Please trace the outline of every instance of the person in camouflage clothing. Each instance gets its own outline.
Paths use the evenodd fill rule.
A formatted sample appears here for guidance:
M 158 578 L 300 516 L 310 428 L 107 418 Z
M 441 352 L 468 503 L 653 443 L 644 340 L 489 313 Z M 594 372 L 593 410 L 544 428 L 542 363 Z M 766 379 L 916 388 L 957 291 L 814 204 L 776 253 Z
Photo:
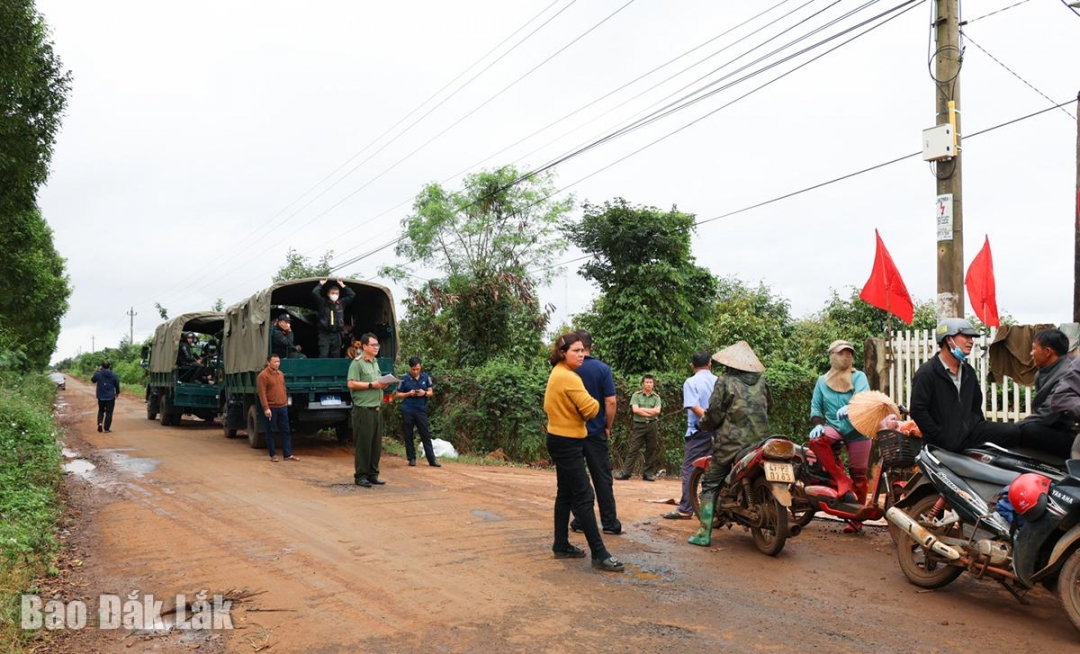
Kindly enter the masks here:
M 745 447 L 761 440 L 769 434 L 768 414 L 771 400 L 766 382 L 763 377 L 764 367 L 746 341 L 739 341 L 713 355 L 713 361 L 726 367 L 725 373 L 719 377 L 710 399 L 709 406 L 699 423 L 702 429 L 715 430 L 713 454 L 702 482 L 700 498 L 700 528 L 687 542 L 705 547 L 710 544 L 715 504 L 725 479 L 732 468 L 736 454 Z

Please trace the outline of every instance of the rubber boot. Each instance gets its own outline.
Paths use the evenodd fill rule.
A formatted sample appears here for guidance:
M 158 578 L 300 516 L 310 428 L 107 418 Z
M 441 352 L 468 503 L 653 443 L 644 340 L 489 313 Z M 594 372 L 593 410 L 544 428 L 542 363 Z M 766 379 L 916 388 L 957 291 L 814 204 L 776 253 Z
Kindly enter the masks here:
M 706 547 L 711 544 L 711 532 L 713 528 L 713 521 L 716 498 L 716 496 L 705 498 L 701 498 L 700 507 L 700 526 L 696 533 L 687 540 L 691 544 Z
M 859 503 L 865 503 L 868 490 L 868 477 L 864 474 L 859 474 L 857 470 L 853 470 L 852 481 L 852 487 L 857 499 Z
M 808 446 L 815 454 L 821 464 L 833 479 L 836 485 L 838 497 L 843 498 L 851 493 L 853 484 L 840 463 L 836 459 L 831 444 L 823 439 L 810 439 Z M 853 495 L 849 499 L 854 499 Z

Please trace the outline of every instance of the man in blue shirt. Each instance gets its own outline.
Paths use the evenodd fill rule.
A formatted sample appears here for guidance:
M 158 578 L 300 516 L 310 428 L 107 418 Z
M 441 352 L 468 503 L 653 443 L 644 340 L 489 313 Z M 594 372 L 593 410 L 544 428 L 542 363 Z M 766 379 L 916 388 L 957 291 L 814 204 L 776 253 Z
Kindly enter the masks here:
M 611 367 L 590 356 L 592 345 L 591 335 L 585 329 L 577 332 L 585 349 L 585 361 L 575 372 L 581 377 L 585 387 L 591 396 L 599 402 L 600 408 L 598 415 L 586 422 L 587 435 L 583 447 L 584 456 L 594 487 L 603 532 L 615 535 L 622 533 L 621 523 L 618 519 L 613 491 L 612 465 L 609 448 L 609 440 L 617 406 L 616 391 Z M 581 531 L 575 519 L 571 524 L 571 530 Z
M 404 432 L 404 441 L 409 466 L 416 466 L 416 454 L 414 440 L 414 426 L 419 432 L 426 459 L 431 467 L 441 467 L 434 454 L 431 440 L 427 409 L 427 400 L 433 396 L 433 383 L 429 375 L 423 372 L 421 358 L 413 356 L 409 360 L 410 374 L 404 377 L 395 394 L 397 398 L 402 400 L 402 413 Z
M 111 369 L 111 362 L 104 361 L 91 378 L 91 382 L 96 384 L 96 395 L 98 402 L 97 425 L 97 432 L 111 432 L 112 418 L 116 399 L 120 391 L 120 382 L 117 376 Z
M 683 406 L 687 410 L 688 426 L 685 436 L 684 457 L 681 468 L 682 494 L 678 507 L 662 516 L 667 519 L 690 519 L 694 516 L 689 485 L 694 461 L 703 456 L 712 455 L 714 431 L 698 430 L 698 423 L 708 407 L 710 398 L 718 379 L 711 371 L 712 361 L 711 354 L 704 350 L 698 350 L 692 357 L 692 376 L 683 383 Z

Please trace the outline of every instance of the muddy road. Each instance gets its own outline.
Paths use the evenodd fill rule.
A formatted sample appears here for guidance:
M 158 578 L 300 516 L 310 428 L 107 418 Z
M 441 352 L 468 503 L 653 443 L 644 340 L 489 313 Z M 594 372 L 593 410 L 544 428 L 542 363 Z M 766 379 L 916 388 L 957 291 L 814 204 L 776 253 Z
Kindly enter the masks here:
M 111 434 L 95 432 L 93 389 L 71 380 L 62 395 L 66 446 L 97 467 L 65 476 L 71 514 L 61 596 L 94 598 L 101 593 L 125 594 L 134 589 L 159 596 L 233 589 L 264 592 L 232 608 L 233 629 L 196 642 L 168 637 L 122 638 L 123 634 L 89 629 L 67 635 L 50 645 L 50 651 L 252 651 L 269 644 L 271 652 L 566 652 L 570 651 L 681 652 L 699 651 L 956 652 L 1078 651 L 1080 640 L 1051 594 L 1039 588 L 1021 605 L 997 585 L 964 577 L 943 590 L 922 592 L 904 581 L 885 530 L 869 528 L 861 535 L 842 535 L 839 523 L 816 520 L 775 559 L 760 554 L 742 530 L 715 532 L 712 549 L 686 545 L 695 524 L 658 518 L 668 507 L 655 501 L 679 496 L 678 480 L 615 482 L 618 507 L 626 534 L 606 537 L 610 550 L 629 564 L 622 576 L 592 571 L 587 560 L 553 560 L 550 553 L 551 515 L 556 476 L 550 471 L 459 465 L 407 467 L 403 458 L 383 456 L 384 488 L 353 487 L 351 452 L 330 442 L 298 441 L 294 451 L 303 461 L 272 463 L 243 439 L 227 440 L 219 428 L 194 420 L 169 428 L 147 420 L 140 398 L 120 397 Z

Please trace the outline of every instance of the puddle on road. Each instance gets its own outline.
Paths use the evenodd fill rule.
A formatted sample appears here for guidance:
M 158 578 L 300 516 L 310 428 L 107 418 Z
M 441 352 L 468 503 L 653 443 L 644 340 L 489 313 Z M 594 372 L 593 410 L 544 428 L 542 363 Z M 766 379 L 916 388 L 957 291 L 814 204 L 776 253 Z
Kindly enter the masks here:
M 111 455 L 112 462 L 115 466 L 139 476 L 153 472 L 161 462 L 157 459 L 132 457 L 126 455 L 113 452 Z
M 650 570 L 634 564 L 628 563 L 624 563 L 624 577 L 628 577 L 635 580 L 646 581 L 664 581 L 664 575 L 656 571 Z
M 72 459 L 80 457 L 80 453 L 65 447 L 61 449 L 63 458 Z
M 472 515 L 488 521 L 500 521 L 504 520 L 504 518 L 494 513 L 484 510 L 478 509 L 474 509 L 471 511 Z
M 63 468 L 64 472 L 78 475 L 85 478 L 89 477 L 96 468 L 94 464 L 87 460 L 83 459 L 74 459 L 63 464 Z

